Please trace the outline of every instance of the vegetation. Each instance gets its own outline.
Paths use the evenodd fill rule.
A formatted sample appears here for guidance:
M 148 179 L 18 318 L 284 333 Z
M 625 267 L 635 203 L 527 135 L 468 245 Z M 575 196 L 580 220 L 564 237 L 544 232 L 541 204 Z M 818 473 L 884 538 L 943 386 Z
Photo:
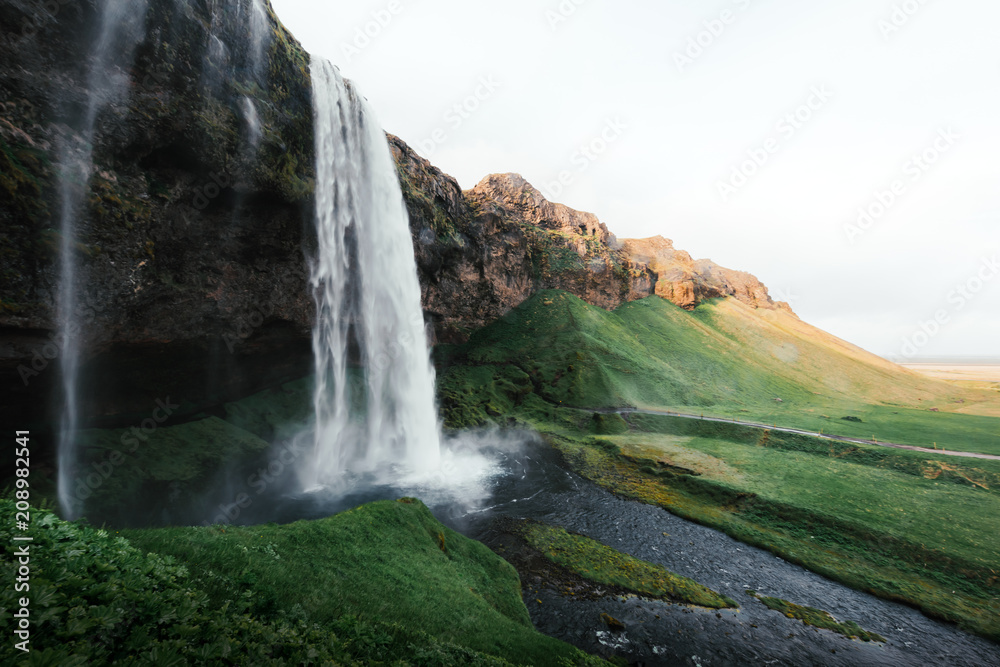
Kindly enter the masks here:
M 827 612 L 819 609 L 795 604 L 782 599 L 757 595 L 755 591 L 747 591 L 748 594 L 757 599 L 770 609 L 781 612 L 789 618 L 797 619 L 810 626 L 831 630 L 850 638 L 857 638 L 867 642 L 886 642 L 885 638 L 876 633 L 863 630 L 858 624 L 852 621 L 839 622 Z
M 181 516 L 189 500 L 210 498 L 219 471 L 228 469 L 240 474 L 235 478 L 244 479 L 269 450 L 268 442 L 217 417 L 208 418 L 173 426 L 156 426 L 148 431 L 142 428 L 87 430 L 79 434 L 83 472 L 73 483 L 72 493 L 84 504 L 88 516 L 117 525 L 149 524 L 171 507 Z M 145 426 L 156 423 L 150 418 Z
M 642 596 L 665 599 L 715 609 L 739 607 L 734 601 L 692 580 L 669 571 L 661 566 L 635 558 L 582 535 L 570 533 L 559 527 L 531 522 L 524 525 L 522 535 L 526 541 L 548 559 L 584 578 L 594 582 L 623 588 Z
M 598 664 L 597 660 L 533 631 L 518 593 L 517 579 L 511 568 L 483 546 L 453 533 L 437 523 L 423 505 L 413 501 L 374 503 L 325 520 L 278 527 L 162 529 L 129 533 L 130 538 L 59 519 L 49 511 L 32 508 L 30 605 L 32 622 L 30 665 L 70 665 L 95 664 L 140 665 L 232 664 L 249 665 L 330 664 L 353 665 L 509 665 L 507 659 L 534 664 Z M 15 502 L 0 499 L 0 536 L 5 554 L 0 569 L 9 582 L 16 578 L 13 535 Z M 0 662 L 13 665 L 28 658 L 7 641 L 0 650 Z M 12 586 L 5 586 L 0 599 L 5 615 L 21 608 Z M 184 563 L 172 557 L 139 549 L 155 546 L 198 560 Z
M 279 526 L 150 529 L 125 532 L 131 541 L 145 549 L 171 555 L 188 564 L 193 578 L 215 604 L 222 604 L 236 591 L 249 590 L 250 613 L 267 620 L 294 614 L 304 614 L 312 621 L 323 625 L 344 617 L 420 629 L 437 640 L 525 664 L 587 663 L 588 656 L 534 631 L 520 596 L 519 581 L 515 570 L 482 544 L 465 538 L 439 523 L 419 500 L 375 502 L 322 520 Z
M 961 388 L 913 374 L 808 326 L 786 312 L 754 310 L 730 298 L 703 304 L 690 313 L 656 296 L 628 303 L 611 313 L 590 305 L 570 294 L 550 290 L 539 292 L 496 322 L 474 333 L 467 344 L 442 352 L 441 403 L 449 424 L 456 426 L 474 424 L 521 407 L 529 390 L 547 404 L 594 409 L 632 407 L 663 409 L 807 429 L 851 437 L 1000 455 L 997 418 L 990 416 L 1000 405 L 996 392 Z
M 675 514 L 718 529 L 855 588 L 909 604 L 993 639 L 1000 639 L 1000 537 L 993 525 L 1000 510 L 1000 462 L 840 442 L 729 423 L 642 414 L 617 415 L 593 410 L 631 406 L 727 417 L 851 436 L 957 450 L 1000 453 L 995 392 L 957 387 L 911 374 L 810 327 L 784 312 L 754 311 L 733 300 L 715 301 L 688 313 L 657 297 L 630 303 L 609 314 L 567 293 L 542 292 L 472 336 L 466 345 L 439 350 L 441 406 L 449 423 L 457 426 L 514 418 L 541 431 L 573 469 L 614 493 L 664 507 Z
M 776 450 L 753 443 L 665 436 L 663 442 L 634 434 L 597 438 L 549 428 L 547 435 L 576 471 L 616 494 L 660 506 L 682 517 L 723 530 L 736 539 L 771 551 L 788 560 L 853 587 L 890 599 L 918 606 L 930 615 L 952 621 L 990 638 L 1000 638 L 1000 609 L 996 565 L 1000 539 L 989 529 L 998 508 L 996 495 L 974 486 L 943 482 L 877 466 L 839 461 L 838 457 Z

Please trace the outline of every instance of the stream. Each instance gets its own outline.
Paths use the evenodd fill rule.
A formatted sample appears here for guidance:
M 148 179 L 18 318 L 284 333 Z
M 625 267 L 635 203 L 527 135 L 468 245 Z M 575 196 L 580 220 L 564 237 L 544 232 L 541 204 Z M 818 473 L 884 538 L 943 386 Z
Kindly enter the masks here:
M 279 515 L 258 519 L 278 521 L 321 517 L 371 499 L 412 495 L 423 498 L 440 521 L 471 538 L 490 542 L 493 521 L 501 517 L 528 518 L 564 527 L 690 578 L 738 601 L 740 609 L 719 611 L 637 598 L 606 597 L 596 600 L 575 599 L 546 588 L 525 595 L 525 602 L 537 630 L 600 656 L 618 655 L 633 664 L 714 666 L 729 665 L 842 665 L 846 666 L 883 665 L 910 667 L 917 665 L 994 666 L 1000 664 L 1000 646 L 924 616 L 920 611 L 843 586 L 766 552 L 737 541 L 716 530 L 681 519 L 660 508 L 617 497 L 562 467 L 557 453 L 534 436 L 525 435 L 523 447 L 498 449 L 490 453 L 497 463 L 489 477 L 488 491 L 475 502 L 458 502 L 426 490 L 381 488 L 341 498 L 332 504 L 318 496 L 290 498 L 268 506 Z M 831 631 L 813 628 L 770 609 L 743 592 L 747 590 L 828 611 L 839 621 L 851 620 L 887 638 L 885 645 L 852 640 Z M 626 624 L 625 631 L 612 632 L 600 618 L 603 612 Z

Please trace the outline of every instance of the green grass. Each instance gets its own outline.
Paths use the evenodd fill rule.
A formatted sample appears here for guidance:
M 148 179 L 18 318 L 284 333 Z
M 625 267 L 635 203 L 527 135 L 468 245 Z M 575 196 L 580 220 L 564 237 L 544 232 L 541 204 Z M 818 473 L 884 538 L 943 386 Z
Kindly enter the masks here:
M 866 631 L 853 621 L 838 622 L 832 615 L 825 611 L 810 607 L 798 605 L 782 599 L 757 595 L 755 591 L 747 591 L 748 594 L 757 599 L 770 609 L 781 612 L 789 618 L 800 620 L 807 625 L 830 630 L 851 638 L 856 638 L 866 642 L 874 641 L 883 643 L 887 640 L 877 633 Z
M 939 453 L 922 452 L 858 443 L 849 443 L 722 422 L 695 420 L 664 415 L 632 414 L 628 418 L 636 431 L 682 437 L 695 437 L 729 441 L 739 443 L 754 443 L 764 446 L 790 451 L 809 453 L 825 457 L 830 456 L 846 461 L 891 469 L 911 474 L 976 486 L 990 490 L 1000 490 L 1000 461 L 949 456 Z
M 208 418 L 173 426 L 156 426 L 154 430 L 132 429 L 94 429 L 80 432 L 78 438 L 80 446 L 80 472 L 71 485 L 74 496 L 81 500 L 86 514 L 91 520 L 121 525 L 134 521 L 144 522 L 157 515 L 168 503 L 171 496 L 187 499 L 212 491 L 218 471 L 228 468 L 249 469 L 269 450 L 268 442 L 217 417 Z
M 542 431 L 560 450 L 571 467 L 612 492 L 666 508 L 675 514 L 716 528 L 850 586 L 911 605 L 995 640 L 1000 638 L 1000 541 L 994 518 L 1000 515 L 1000 462 L 845 443 L 731 424 L 633 413 L 625 420 L 592 410 L 632 406 L 726 417 L 855 437 L 974 452 L 1000 453 L 1000 404 L 994 391 L 964 388 L 920 376 L 849 345 L 782 312 L 751 309 L 731 299 L 705 303 L 688 313 L 657 297 L 629 303 L 614 312 L 601 311 L 568 294 L 546 290 L 470 337 L 468 344 L 440 351 L 442 408 L 449 424 L 460 426 L 513 416 Z
M 886 458 L 883 451 L 847 453 L 825 448 L 828 443 L 814 438 L 815 452 L 800 442 L 763 441 L 758 431 L 754 440 L 739 442 L 732 439 L 640 432 L 596 438 L 586 435 L 589 420 L 580 414 L 577 431 L 540 425 L 573 469 L 616 494 L 660 506 L 680 516 L 719 529 L 744 542 L 770 550 L 788 560 L 861 590 L 919 607 L 927 613 L 996 640 L 1000 638 L 1000 582 L 996 566 L 1000 559 L 1000 536 L 995 529 L 995 518 L 1000 512 L 1000 494 L 959 479 L 989 476 L 989 472 L 963 466 L 947 456 L 923 461 L 927 467 L 948 466 L 951 477 L 917 474 L 911 457 Z
M 130 541 L 146 550 L 171 555 L 188 565 L 193 580 L 205 591 L 213 604 L 220 604 L 236 591 L 250 591 L 251 613 L 265 620 L 298 611 L 321 625 L 349 615 L 370 623 L 387 623 L 420 630 L 438 640 L 519 663 L 549 665 L 565 660 L 581 664 L 591 659 L 570 646 L 535 632 L 520 596 L 520 585 L 516 570 L 482 544 L 467 539 L 438 523 L 420 501 L 383 501 L 366 505 L 323 520 L 251 527 L 173 528 L 123 531 Z
M 742 442 L 715 438 L 691 437 L 680 448 L 724 462 L 731 472 L 728 477 L 716 475 L 712 480 L 739 493 L 752 493 L 761 498 L 789 505 L 916 544 L 930 551 L 950 554 L 986 570 L 1000 562 L 1000 533 L 994 529 L 1000 509 L 1000 475 L 976 468 L 970 459 L 937 460 L 867 451 L 861 447 L 838 445 L 828 449 L 817 439 L 799 438 L 817 443 L 812 452 L 796 442 L 783 442 L 777 433 Z M 658 462 L 671 462 L 675 457 L 676 441 L 658 457 L 658 434 L 604 437 L 627 453 Z M 714 469 L 687 462 L 698 474 L 713 475 Z
M 522 534 L 526 541 L 548 559 L 584 578 L 594 582 L 623 588 L 642 596 L 658 598 L 715 609 L 739 607 L 734 601 L 692 580 L 669 571 L 661 566 L 632 557 L 585 536 L 568 532 L 563 528 L 531 522 L 525 525 Z
M 628 303 L 611 313 L 562 291 L 540 291 L 497 321 L 474 333 L 468 343 L 439 354 L 441 405 L 448 424 L 458 426 L 472 425 L 521 408 L 529 393 L 551 405 L 598 409 L 630 406 L 665 409 L 803 428 L 848 436 L 924 446 L 1000 454 L 1000 417 L 1000 396 L 991 391 L 963 388 L 921 376 L 857 349 L 780 311 L 754 310 L 730 298 L 704 303 L 690 313 L 656 296 Z M 842 420 L 849 415 L 861 421 Z
M 221 575 L 241 584 L 206 595 L 193 569 L 168 556 L 142 551 L 120 535 L 61 520 L 51 512 L 31 507 L 30 542 L 14 543 L 15 501 L 0 498 L 0 575 L 14 583 L 23 545 L 29 550 L 30 591 L 15 591 L 13 584 L 0 590 L 0 610 L 6 616 L 22 608 L 20 597 L 28 597 L 30 653 L 22 653 L 12 637 L 0 647 L 1 664 L 47 665 L 73 667 L 91 664 L 180 666 L 234 664 L 253 666 L 314 665 L 476 665 L 502 667 L 512 662 L 435 638 L 411 620 L 406 625 L 349 615 L 318 621 L 297 604 L 286 610 L 261 611 L 261 602 L 271 593 L 264 582 L 249 585 L 254 574 L 244 563 L 258 558 L 282 561 L 274 543 L 256 543 L 230 554 L 235 571 L 228 567 Z M 506 571 L 486 576 L 482 583 L 513 608 L 517 597 Z M 579 663 L 582 655 L 567 646 L 543 637 L 554 665 Z M 474 611 L 467 595 L 451 599 L 458 610 Z M 308 565 L 289 558 L 284 563 L 308 572 Z M 409 564 L 420 572 L 421 557 L 407 555 Z M 362 507 L 352 521 L 364 521 L 370 512 Z M 539 643 L 522 631 L 523 647 Z M 323 594 L 335 599 L 341 591 L 326 587 Z M 421 514 L 420 506 L 398 511 L 403 514 Z M 554 661 L 561 656 L 568 658 L 564 663 Z

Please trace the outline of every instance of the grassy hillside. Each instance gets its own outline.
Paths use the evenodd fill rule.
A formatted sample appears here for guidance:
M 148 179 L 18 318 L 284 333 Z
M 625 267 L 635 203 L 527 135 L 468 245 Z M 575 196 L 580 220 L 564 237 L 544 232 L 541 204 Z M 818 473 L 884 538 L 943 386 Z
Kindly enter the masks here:
M 668 409 L 790 426 L 850 436 L 1000 454 L 1000 419 L 984 416 L 1000 406 L 1000 394 L 992 391 L 960 388 L 913 373 L 822 332 L 781 311 L 755 310 L 728 298 L 702 304 L 691 313 L 655 296 L 627 304 L 612 313 L 596 308 L 565 292 L 541 291 L 502 318 L 474 334 L 466 345 L 442 351 L 442 406 L 450 423 L 462 425 L 507 412 L 525 403 L 529 394 L 549 404 L 597 409 L 630 406 Z
M 614 493 L 662 507 L 681 517 L 717 528 L 744 542 L 770 550 L 788 560 L 853 587 L 911 605 L 995 640 L 1000 639 L 1000 580 L 995 566 L 1000 557 L 1000 539 L 993 527 L 1000 508 L 1000 462 L 978 461 L 827 441 L 817 438 L 672 417 L 635 415 L 616 434 L 593 436 L 592 432 L 609 430 L 586 413 L 559 407 L 562 419 L 534 422 L 575 471 Z
M 301 614 L 322 626 L 346 617 L 420 630 L 438 641 L 499 657 L 516 664 L 554 665 L 565 659 L 571 664 L 603 663 L 534 630 L 520 595 L 517 571 L 482 544 L 466 538 L 440 524 L 419 500 L 374 502 L 318 521 L 302 521 L 282 526 L 179 528 L 123 531 L 130 541 L 144 549 L 173 556 L 188 566 L 192 575 L 213 603 L 221 604 L 237 591 L 252 591 L 250 612 L 265 619 Z M 397 655 L 411 661 L 422 653 L 417 646 Z
M 19 608 L 18 595 L 30 597 L 32 653 L 22 655 L 9 640 L 0 651 L 0 664 L 65 665 L 93 664 L 156 665 L 238 664 L 243 665 L 332 664 L 351 665 L 569 665 L 605 663 L 534 630 L 521 599 L 518 577 L 513 568 L 481 544 L 446 529 L 416 500 L 375 502 L 327 519 L 283 526 L 179 528 L 113 532 L 59 520 L 52 512 L 31 508 L 31 591 L 19 594 L 7 585 L 0 596 L 0 607 L 9 613 Z M 1 573 L 13 582 L 18 565 L 13 538 L 15 502 L 0 498 Z

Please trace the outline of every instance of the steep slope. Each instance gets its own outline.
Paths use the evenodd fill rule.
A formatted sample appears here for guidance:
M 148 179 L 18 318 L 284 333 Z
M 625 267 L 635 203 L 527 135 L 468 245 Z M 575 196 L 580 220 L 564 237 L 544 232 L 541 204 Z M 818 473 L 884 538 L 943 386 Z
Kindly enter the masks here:
M 182 3 L 171 0 L 147 0 L 144 33 L 127 68 L 116 62 L 126 94 L 96 115 L 92 169 L 75 233 L 79 267 L 78 319 L 84 360 L 84 415 L 127 424 L 139 422 L 159 398 L 183 396 L 194 406 L 211 405 L 308 372 L 311 311 L 303 249 L 310 244 L 303 224 L 311 214 L 313 166 L 311 97 L 306 55 L 265 4 L 261 25 L 248 25 L 247 3 Z M 78 119 L 92 94 L 93 41 L 100 24 L 102 3 L 41 3 L 0 1 L 0 393 L 0 415 L 41 430 L 51 421 L 46 414 L 58 384 L 56 301 L 59 290 L 60 204 L 59 153 L 86 141 Z M 254 30 L 262 41 L 260 55 L 250 47 Z
M 895 438 L 925 445 L 948 442 L 971 446 L 997 444 L 997 419 L 956 413 L 979 403 L 985 408 L 998 402 L 991 392 L 964 390 L 909 372 L 806 324 L 784 310 L 754 309 L 734 299 L 717 299 L 700 304 L 690 313 L 656 296 L 628 303 L 609 313 L 565 292 L 541 291 L 497 321 L 474 334 L 468 344 L 449 350 L 441 383 L 445 413 L 455 423 L 516 409 L 531 395 L 550 404 L 595 409 L 631 406 L 736 417 L 864 437 Z
M 499 317 L 540 289 L 560 289 L 576 295 L 590 304 L 609 310 L 656 293 L 688 310 L 709 298 L 730 296 L 755 308 L 791 310 L 771 299 L 765 286 L 752 275 L 719 267 L 706 259 L 696 261 L 665 238 L 619 241 L 595 215 L 549 201 L 519 174 L 490 174 L 472 189 L 462 192 L 456 181 L 415 153 L 403 140 L 389 136 L 408 207 L 425 311 L 435 325 L 438 342 L 462 342 L 473 331 Z

